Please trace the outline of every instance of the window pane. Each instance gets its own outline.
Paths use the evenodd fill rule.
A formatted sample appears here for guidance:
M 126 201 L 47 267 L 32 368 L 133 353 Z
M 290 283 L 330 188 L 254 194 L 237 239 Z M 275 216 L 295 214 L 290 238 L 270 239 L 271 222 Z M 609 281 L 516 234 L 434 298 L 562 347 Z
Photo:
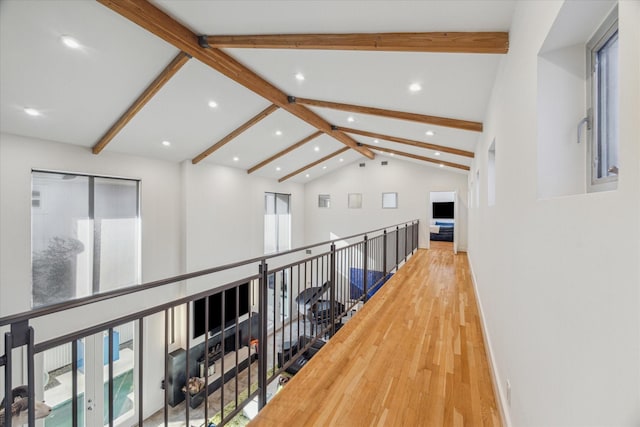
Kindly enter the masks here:
M 139 249 L 138 181 L 102 178 L 95 178 L 94 197 L 94 216 L 95 220 L 94 241 L 95 264 L 94 269 L 94 282 L 97 286 L 98 292 L 121 287 L 134 285 L 140 282 L 139 262 L 140 256 Z
M 618 76 L 618 33 L 616 32 L 597 53 L 597 67 L 596 71 L 597 87 L 597 153 L 596 174 L 597 178 L 601 178 L 618 175 L 618 107 L 619 103 Z
M 397 193 L 393 192 L 394 193 L 383 193 L 382 196 L 382 207 L 385 208 L 397 208 Z
M 92 293 L 92 253 L 93 241 L 92 224 L 89 213 L 89 177 L 51 173 L 33 172 L 32 177 L 32 195 L 38 199 L 32 201 L 32 305 L 35 307 L 59 302 Z
M 330 206 L 330 195 L 326 194 L 322 194 L 318 195 L 318 207 L 321 208 L 329 208 Z
M 362 208 L 362 194 L 360 193 L 349 193 L 348 196 L 348 208 L 353 209 L 358 209 Z
M 276 194 L 276 213 L 279 214 L 288 214 L 289 212 L 289 200 L 290 196 L 286 194 Z

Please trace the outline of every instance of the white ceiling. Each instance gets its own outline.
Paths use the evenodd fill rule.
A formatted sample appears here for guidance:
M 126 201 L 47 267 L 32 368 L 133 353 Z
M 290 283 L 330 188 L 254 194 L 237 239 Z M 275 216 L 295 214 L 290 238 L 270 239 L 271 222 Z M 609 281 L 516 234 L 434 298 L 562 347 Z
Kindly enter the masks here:
M 0 131 L 89 147 L 93 146 L 169 62 L 178 54 L 178 50 L 98 3 L 89 1 L 34 1 L 0 0 Z M 289 95 L 482 122 L 502 55 L 246 49 L 227 49 L 226 52 Z M 216 35 L 227 34 L 465 31 L 509 31 L 514 2 L 505 0 L 489 1 L 195 1 L 164 0 L 153 2 L 198 34 Z M 271 103 L 192 58 L 113 139 L 105 150 L 178 162 L 193 158 L 271 104 Z M 311 134 L 317 129 L 279 109 L 205 159 L 204 163 L 221 164 L 245 170 Z M 331 124 L 474 151 L 479 133 L 321 108 L 311 108 Z M 279 178 L 343 147 L 342 143 L 324 135 L 255 172 L 259 176 Z M 350 150 L 291 179 L 298 182 L 305 182 L 363 158 L 357 152 Z M 380 140 L 378 145 L 433 158 L 432 151 Z M 75 36 L 83 48 L 71 51 L 59 41 L 62 35 Z M 437 158 L 469 166 L 470 158 L 443 153 Z M 40 117 L 30 117 L 22 111 L 26 106 L 41 110 Z M 407 87 L 418 81 L 423 90 L 412 94 Z M 374 145 L 371 138 L 351 135 L 356 141 Z M 294 77 L 300 71 L 306 78 L 300 83 Z M 219 105 L 214 109 L 207 105 L 212 99 Z M 431 128 L 436 134 L 430 137 L 424 133 Z M 172 142 L 169 148 L 160 144 L 166 140 Z M 439 167 L 421 161 L 426 167 Z

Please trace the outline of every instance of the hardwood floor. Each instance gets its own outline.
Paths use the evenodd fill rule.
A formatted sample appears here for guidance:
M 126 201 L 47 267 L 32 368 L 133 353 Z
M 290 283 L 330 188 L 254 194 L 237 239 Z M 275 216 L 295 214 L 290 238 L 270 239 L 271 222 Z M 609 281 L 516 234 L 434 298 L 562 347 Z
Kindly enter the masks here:
M 258 415 L 250 426 L 320 425 L 325 426 L 501 426 L 483 339 L 466 253 L 455 255 L 449 250 L 432 249 L 418 251 L 400 270 L 272 400 Z

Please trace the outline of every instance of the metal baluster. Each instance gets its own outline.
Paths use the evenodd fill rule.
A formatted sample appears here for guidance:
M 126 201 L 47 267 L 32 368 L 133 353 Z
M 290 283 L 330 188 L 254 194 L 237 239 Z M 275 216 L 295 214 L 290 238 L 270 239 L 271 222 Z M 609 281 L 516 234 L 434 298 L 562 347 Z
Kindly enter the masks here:
M 367 254 L 368 248 L 368 239 L 367 235 L 364 236 L 363 247 L 363 281 L 364 301 L 365 304 L 368 300 L 368 258 Z
M 261 320 L 260 324 L 259 343 L 259 354 L 258 385 L 259 389 L 258 400 L 258 406 L 260 411 L 266 404 L 267 400 L 266 386 L 267 388 L 267 354 L 266 356 L 268 319 L 267 312 L 268 308 L 267 297 L 267 264 L 264 259 L 259 266 L 259 272 L 260 276 L 259 283 L 259 308 Z

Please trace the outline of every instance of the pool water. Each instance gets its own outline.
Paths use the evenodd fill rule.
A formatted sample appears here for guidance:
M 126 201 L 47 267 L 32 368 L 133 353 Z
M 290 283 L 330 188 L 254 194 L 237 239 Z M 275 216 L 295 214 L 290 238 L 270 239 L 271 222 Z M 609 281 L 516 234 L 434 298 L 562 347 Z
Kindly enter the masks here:
M 114 419 L 133 409 L 134 403 L 127 396 L 133 392 L 133 370 L 129 370 L 123 374 L 113 379 L 114 395 Z M 72 401 L 68 400 L 52 408 L 51 414 L 44 419 L 46 427 L 67 427 L 72 425 Z M 78 394 L 78 427 L 85 427 L 84 410 L 85 412 L 84 393 Z M 108 426 L 108 404 L 104 405 L 103 423 Z M 108 392 L 108 383 L 104 383 L 104 391 L 105 401 L 107 400 Z

